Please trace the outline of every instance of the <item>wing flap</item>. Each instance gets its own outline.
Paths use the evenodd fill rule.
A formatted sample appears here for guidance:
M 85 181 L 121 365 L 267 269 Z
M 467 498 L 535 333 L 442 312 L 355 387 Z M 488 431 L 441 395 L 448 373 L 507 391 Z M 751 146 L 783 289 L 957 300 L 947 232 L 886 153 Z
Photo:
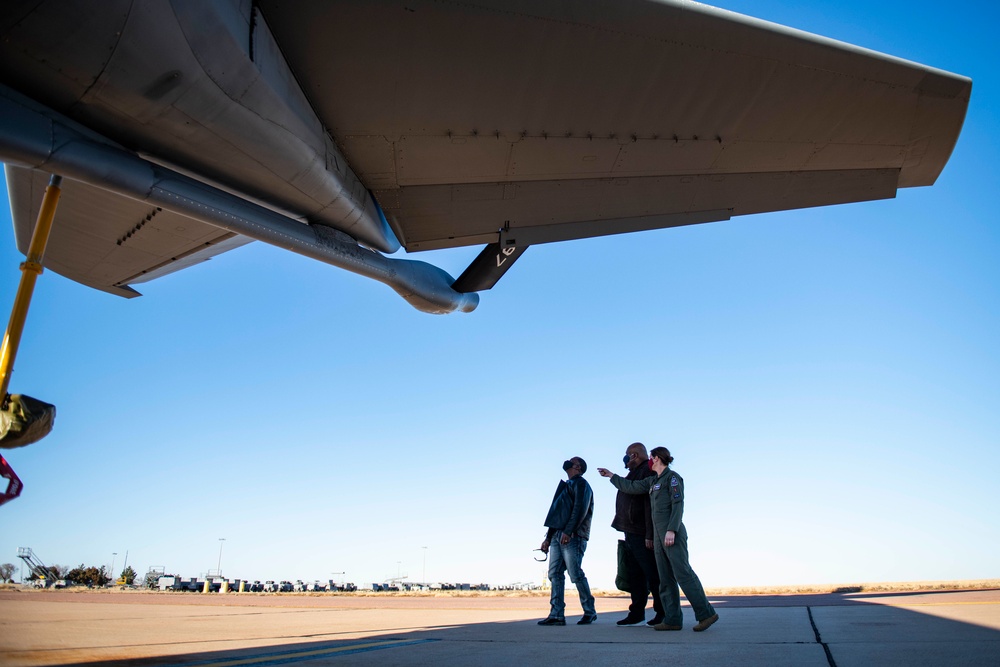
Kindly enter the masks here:
M 84 183 L 65 179 L 44 261 L 45 267 L 73 280 L 98 289 L 126 297 L 138 295 L 127 285 L 148 281 L 187 267 L 249 242 L 246 238 L 165 210 Z M 27 249 L 49 175 L 39 171 L 8 165 L 5 169 L 17 247 L 23 254 Z
M 522 234 L 519 245 L 566 240 L 720 220 L 732 216 L 895 197 L 899 170 L 893 169 L 804 172 L 787 172 L 526 182 L 515 184 L 432 186 L 406 187 L 394 192 L 393 208 L 383 202 L 387 216 L 406 211 L 405 244 L 408 250 L 428 250 L 496 241 L 500 229 L 521 230 L 539 227 L 538 235 Z

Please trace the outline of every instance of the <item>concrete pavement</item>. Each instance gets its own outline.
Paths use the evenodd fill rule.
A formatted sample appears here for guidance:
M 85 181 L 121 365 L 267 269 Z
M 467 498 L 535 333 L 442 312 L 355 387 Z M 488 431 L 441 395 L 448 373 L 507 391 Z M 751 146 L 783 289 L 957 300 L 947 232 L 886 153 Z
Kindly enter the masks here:
M 779 665 L 852 667 L 866 665 L 1000 665 L 1000 591 L 762 596 L 711 596 L 721 620 L 705 633 L 690 632 L 695 621 L 690 609 L 685 607 L 685 630 L 659 633 L 645 626 L 617 627 L 629 602 L 625 596 L 598 597 L 599 622 L 589 626 L 574 625 L 580 614 L 570 587 L 568 611 L 577 611 L 565 627 L 538 627 L 536 621 L 547 614 L 546 598 L 468 597 L 381 597 L 40 592 L 0 591 L 0 664 L 7 666 L 102 664 L 116 665 L 192 665 L 226 667 L 304 663 L 308 665 L 474 665 L 495 666 L 552 664 L 554 656 L 582 664 L 647 665 Z

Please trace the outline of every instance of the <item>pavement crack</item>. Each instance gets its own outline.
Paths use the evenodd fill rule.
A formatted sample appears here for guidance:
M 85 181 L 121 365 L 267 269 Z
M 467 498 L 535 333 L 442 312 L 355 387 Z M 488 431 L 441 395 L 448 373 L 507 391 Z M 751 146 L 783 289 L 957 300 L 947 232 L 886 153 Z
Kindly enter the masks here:
M 815 642 L 822 646 L 826 655 L 829 667 L 837 667 L 836 663 L 832 655 L 832 653 L 827 643 L 823 642 L 819 631 L 812 613 L 811 606 L 806 607 L 808 615 L 815 637 Z

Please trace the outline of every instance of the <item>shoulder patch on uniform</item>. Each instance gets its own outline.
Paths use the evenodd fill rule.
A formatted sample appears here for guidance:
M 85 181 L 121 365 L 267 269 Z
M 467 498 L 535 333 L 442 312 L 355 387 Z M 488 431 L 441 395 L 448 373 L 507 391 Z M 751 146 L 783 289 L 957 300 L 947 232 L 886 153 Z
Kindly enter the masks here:
M 672 487 L 676 487 L 679 485 L 679 481 L 677 477 L 676 476 L 672 476 L 670 482 L 670 486 Z
M 680 493 L 675 493 L 672 497 L 676 499 L 681 497 Z

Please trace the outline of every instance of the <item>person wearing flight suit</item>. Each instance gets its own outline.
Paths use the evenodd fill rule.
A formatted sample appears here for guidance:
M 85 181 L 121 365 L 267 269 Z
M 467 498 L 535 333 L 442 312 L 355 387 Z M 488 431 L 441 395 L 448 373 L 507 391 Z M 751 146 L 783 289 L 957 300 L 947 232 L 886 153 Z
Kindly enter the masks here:
M 681 630 L 683 624 L 678 586 L 693 608 L 697 622 L 693 630 L 697 632 L 704 631 L 718 620 L 718 615 L 707 598 L 701 582 L 689 564 L 686 528 L 682 522 L 684 502 L 684 489 L 682 477 L 668 467 L 673 458 L 665 447 L 656 447 L 650 451 L 650 465 L 656 475 L 636 480 L 628 480 L 603 468 L 598 468 L 600 475 L 610 478 L 611 483 L 621 491 L 631 494 L 649 494 L 654 528 L 654 551 L 660 579 L 660 595 L 664 609 L 664 622 L 654 626 L 655 630 Z

